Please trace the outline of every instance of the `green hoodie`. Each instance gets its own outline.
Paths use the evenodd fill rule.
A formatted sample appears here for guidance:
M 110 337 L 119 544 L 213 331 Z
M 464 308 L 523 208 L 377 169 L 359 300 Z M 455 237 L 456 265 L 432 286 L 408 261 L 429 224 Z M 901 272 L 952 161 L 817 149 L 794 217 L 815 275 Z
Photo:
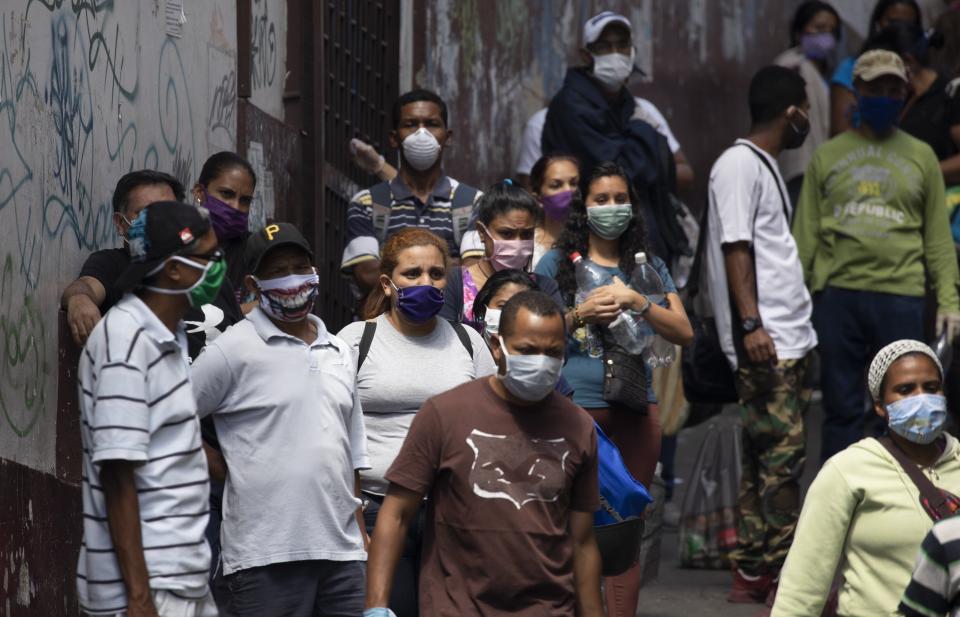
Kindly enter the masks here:
M 870 139 L 851 129 L 835 137 L 818 148 L 807 170 L 792 229 L 807 284 L 813 294 L 827 286 L 919 297 L 925 294 L 925 271 L 929 273 L 936 291 L 939 309 L 958 310 L 960 305 L 957 288 L 960 276 L 945 203 L 943 178 L 935 155 L 928 145 L 899 130 L 884 140 Z
M 826 461 L 807 493 L 792 545 L 783 569 L 771 617 L 808 617 L 820 615 L 830 590 L 838 563 L 844 579 L 839 595 L 839 614 L 848 617 L 877 617 L 895 615 L 900 598 L 910 580 L 921 543 L 933 523 L 919 502 L 919 491 L 900 465 L 878 441 L 867 437 Z M 934 466 L 923 471 L 940 488 L 960 495 L 960 448 L 956 439 L 947 435 L 944 453 Z

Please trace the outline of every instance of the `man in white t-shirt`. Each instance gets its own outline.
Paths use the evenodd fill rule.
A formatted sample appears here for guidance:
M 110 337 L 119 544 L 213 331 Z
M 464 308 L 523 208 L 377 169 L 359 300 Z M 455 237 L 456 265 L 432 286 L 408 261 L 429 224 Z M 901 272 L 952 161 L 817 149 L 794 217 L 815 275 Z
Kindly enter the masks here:
M 257 617 L 271 615 L 359 615 L 363 609 L 366 551 L 357 473 L 369 467 L 362 414 L 356 390 L 356 366 L 348 345 L 328 332 L 323 322 L 311 313 L 319 288 L 309 244 L 291 223 L 275 223 L 250 234 L 245 250 L 246 286 L 257 296 L 258 306 L 204 349 L 193 365 L 191 374 L 200 415 L 212 414 L 227 467 L 221 536 L 223 569 L 230 594 L 226 610 L 232 617 Z
M 775 65 L 761 69 L 750 83 L 749 102 L 752 124 L 749 134 L 724 152 L 712 167 L 709 183 L 708 229 L 705 249 L 709 294 L 723 351 L 736 372 L 737 391 L 741 401 L 743 442 L 738 543 L 730 558 L 737 565 L 729 602 L 772 602 L 778 576 L 790 546 L 800 510 L 799 480 L 805 461 L 803 416 L 811 394 L 805 383 L 817 337 L 811 323 L 812 301 L 806 288 L 796 246 L 790 230 L 791 206 L 775 158 L 784 150 L 801 146 L 809 130 L 804 80 L 796 72 Z

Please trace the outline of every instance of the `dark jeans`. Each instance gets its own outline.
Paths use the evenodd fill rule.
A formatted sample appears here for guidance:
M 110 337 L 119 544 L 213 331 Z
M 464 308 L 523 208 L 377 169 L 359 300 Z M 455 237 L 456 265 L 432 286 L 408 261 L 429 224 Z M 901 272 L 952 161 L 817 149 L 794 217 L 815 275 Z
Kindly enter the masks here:
M 418 595 L 419 591 L 420 566 L 425 507 L 423 505 L 415 519 L 409 526 L 402 553 L 395 572 L 389 600 L 389 608 L 399 617 L 417 617 L 419 609 Z M 364 498 L 370 500 L 364 512 L 365 523 L 369 536 L 373 537 L 376 518 L 383 500 L 382 497 L 364 493 Z
M 241 570 L 225 577 L 230 596 L 224 616 L 232 617 L 361 617 L 364 608 L 366 577 L 366 563 L 361 561 L 347 561 L 309 560 L 273 564 L 265 566 Z
M 924 298 L 828 287 L 814 295 L 813 323 L 818 335 L 821 364 L 821 388 L 823 397 L 824 419 L 821 456 L 822 462 L 863 437 L 865 415 L 866 372 L 875 353 L 888 343 L 905 338 L 923 340 Z

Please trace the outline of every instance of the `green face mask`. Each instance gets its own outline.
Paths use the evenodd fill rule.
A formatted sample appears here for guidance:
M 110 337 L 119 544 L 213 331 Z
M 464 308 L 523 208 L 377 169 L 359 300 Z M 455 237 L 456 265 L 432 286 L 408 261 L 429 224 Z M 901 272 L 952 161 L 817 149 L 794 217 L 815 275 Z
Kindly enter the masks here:
M 199 307 L 211 303 L 216 297 L 226 275 L 226 265 L 224 261 L 209 261 L 200 280 L 195 285 L 190 288 L 188 298 L 192 307 Z
M 170 258 L 195 268 L 203 270 L 201 277 L 195 284 L 186 289 L 169 289 L 150 286 L 145 286 L 146 289 L 159 293 L 170 295 L 187 294 L 191 307 L 200 307 L 213 301 L 218 293 L 226 274 L 226 265 L 224 261 L 208 261 L 206 265 L 202 266 L 196 262 L 179 256 L 174 256 Z
M 598 236 L 607 240 L 612 240 L 620 237 L 629 225 L 633 215 L 632 204 L 612 204 L 614 205 L 593 206 L 587 208 L 588 226 Z

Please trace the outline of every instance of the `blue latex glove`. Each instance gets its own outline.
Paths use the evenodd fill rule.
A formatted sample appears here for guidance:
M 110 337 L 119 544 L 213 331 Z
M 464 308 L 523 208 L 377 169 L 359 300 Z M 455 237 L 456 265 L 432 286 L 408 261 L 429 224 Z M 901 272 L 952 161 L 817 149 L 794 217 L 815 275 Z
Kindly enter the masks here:
M 363 617 L 396 617 L 395 613 L 388 608 L 379 607 L 377 608 L 371 608 L 364 610 Z

